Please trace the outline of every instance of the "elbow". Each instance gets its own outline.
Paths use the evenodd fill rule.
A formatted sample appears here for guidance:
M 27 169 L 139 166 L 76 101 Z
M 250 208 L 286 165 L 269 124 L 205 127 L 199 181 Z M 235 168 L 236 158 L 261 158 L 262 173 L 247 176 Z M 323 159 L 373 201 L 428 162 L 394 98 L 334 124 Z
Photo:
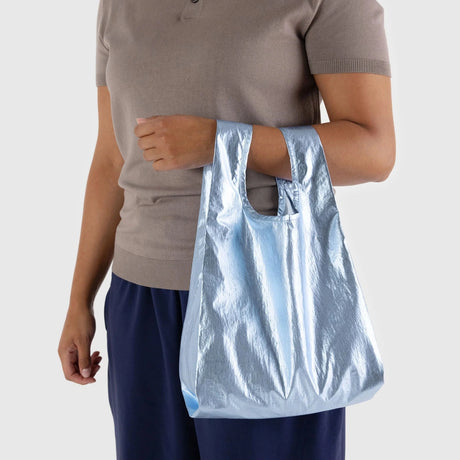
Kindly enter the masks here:
M 374 173 L 374 182 L 382 182 L 386 180 L 390 175 L 395 166 L 396 156 L 396 146 L 394 137 L 393 136 L 389 138 L 387 137 L 384 142 L 379 142 L 379 161 L 376 162 L 376 167 Z
M 386 180 L 390 175 L 394 167 L 395 163 L 395 151 L 390 152 L 385 154 L 385 156 L 376 172 L 375 177 L 375 182 L 382 182 Z

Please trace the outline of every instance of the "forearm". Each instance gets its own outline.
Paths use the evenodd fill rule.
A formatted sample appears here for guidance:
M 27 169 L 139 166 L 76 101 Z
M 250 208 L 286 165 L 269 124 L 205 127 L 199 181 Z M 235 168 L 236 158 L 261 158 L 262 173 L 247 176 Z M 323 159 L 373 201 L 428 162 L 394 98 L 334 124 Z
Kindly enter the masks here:
M 328 167 L 333 185 L 351 185 L 373 181 L 379 181 L 384 179 L 391 169 L 388 152 L 390 148 L 382 137 L 354 122 L 342 120 L 338 121 L 311 125 L 317 130 L 323 146 Z M 260 125 L 253 125 L 253 135 L 248 160 L 248 167 L 262 173 L 291 180 L 291 168 L 286 145 L 282 133 L 278 128 Z
M 70 296 L 70 309 L 88 308 L 92 309 L 94 298 L 105 277 L 113 257 L 115 231 L 120 219 L 119 212 L 123 203 L 123 189 L 118 186 L 119 168 L 94 159 L 88 177 L 85 195 L 79 245 Z

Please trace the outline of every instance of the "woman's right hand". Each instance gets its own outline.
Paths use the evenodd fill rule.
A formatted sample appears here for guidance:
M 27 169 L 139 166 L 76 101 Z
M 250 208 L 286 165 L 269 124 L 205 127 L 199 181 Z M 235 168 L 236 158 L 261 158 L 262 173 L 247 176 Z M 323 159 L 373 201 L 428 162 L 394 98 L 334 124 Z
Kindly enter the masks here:
M 63 328 L 58 348 L 58 352 L 61 362 L 65 378 L 76 383 L 83 384 L 93 383 L 96 381 L 94 376 L 100 368 L 99 363 L 102 359 L 99 355 L 99 351 L 95 351 L 90 357 L 90 346 L 95 333 L 96 323 L 93 312 L 88 308 L 69 308 Z
M 124 160 L 119 149 L 112 123 L 110 96 L 107 86 L 99 86 L 97 94 L 98 100 L 99 127 L 96 145 L 90 171 L 87 179 L 79 246 L 69 300 L 69 306 L 58 349 L 65 378 L 76 383 L 84 384 L 96 382 L 94 376 L 100 368 L 99 363 L 102 359 L 97 350 L 90 356 L 90 346 L 97 326 L 90 301 L 95 299 L 98 290 L 109 268 L 113 258 L 116 229 L 120 219 L 120 214 L 124 201 L 124 190 L 118 183 Z

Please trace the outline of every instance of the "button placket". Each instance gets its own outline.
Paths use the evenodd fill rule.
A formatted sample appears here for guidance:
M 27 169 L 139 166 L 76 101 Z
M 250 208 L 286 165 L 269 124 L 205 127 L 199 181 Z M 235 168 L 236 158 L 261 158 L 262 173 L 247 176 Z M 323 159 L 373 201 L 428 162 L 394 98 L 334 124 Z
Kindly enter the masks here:
M 180 16 L 181 19 L 187 19 L 199 17 L 201 13 L 203 5 L 204 0 L 186 0 L 186 1 Z

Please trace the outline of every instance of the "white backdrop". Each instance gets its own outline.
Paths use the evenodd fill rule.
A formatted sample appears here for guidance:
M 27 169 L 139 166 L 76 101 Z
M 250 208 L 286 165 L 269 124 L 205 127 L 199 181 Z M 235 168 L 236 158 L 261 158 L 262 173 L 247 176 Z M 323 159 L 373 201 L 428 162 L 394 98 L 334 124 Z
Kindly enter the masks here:
M 1 369 L 0 417 L 3 426 L 0 459 L 115 459 L 115 443 L 107 393 L 107 357 L 102 308 L 110 277 L 106 277 L 95 303 L 97 329 L 91 351 L 100 350 L 103 358 L 95 383 L 83 386 L 65 380 L 56 350 L 68 304 L 79 236 L 85 187 L 97 135 L 97 114 L 94 60 L 97 1 L 70 3 L 54 1 L 26 2 L 3 2 L 0 8 L 1 92 L 1 258 L 2 275 L 0 333 Z M 386 182 L 335 188 L 342 224 L 367 302 L 385 368 L 385 384 L 372 400 L 347 408 L 347 460 L 430 459 L 451 459 L 458 455 L 458 384 L 459 234 L 459 120 L 458 50 L 459 36 L 454 35 L 458 20 L 453 1 L 380 0 L 385 9 L 385 19 L 392 69 L 393 104 L 397 139 L 397 162 Z M 323 122 L 328 121 L 323 105 Z

